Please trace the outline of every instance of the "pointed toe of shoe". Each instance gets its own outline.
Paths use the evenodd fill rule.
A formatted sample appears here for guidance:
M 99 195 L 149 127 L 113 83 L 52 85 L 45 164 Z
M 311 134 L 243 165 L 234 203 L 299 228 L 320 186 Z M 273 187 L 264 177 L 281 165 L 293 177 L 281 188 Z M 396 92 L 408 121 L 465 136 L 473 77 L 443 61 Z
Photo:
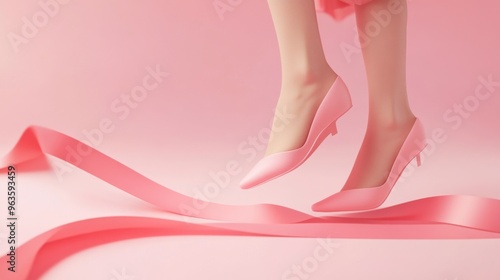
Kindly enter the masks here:
M 272 168 L 264 168 L 265 162 L 265 161 L 261 161 L 256 164 L 244 178 L 240 181 L 239 186 L 242 189 L 249 189 L 267 181 L 271 179 L 274 173 L 274 169 Z
M 345 195 L 341 192 L 339 192 L 316 203 L 311 206 L 312 210 L 316 212 L 330 212 L 345 211 L 349 211 L 353 208 L 352 201 Z
M 328 212 L 351 211 L 369 210 L 377 207 L 381 205 L 385 199 L 386 195 L 382 193 L 378 188 L 367 188 L 363 189 L 356 189 L 341 191 L 316 203 L 311 206 L 312 210 L 318 212 Z
M 311 210 L 317 212 L 324 212 L 323 209 L 325 208 L 322 202 L 322 201 L 315 203 L 311 206 Z
M 239 187 L 242 189 L 249 189 L 259 184 L 257 182 L 248 176 L 247 176 L 241 180 L 239 184 Z
M 285 153 L 276 154 L 266 157 L 259 161 L 241 181 L 239 185 L 241 189 L 248 189 L 264 183 L 274 179 L 283 175 L 289 172 L 294 169 L 299 161 L 297 158 L 296 152 L 283 152 Z

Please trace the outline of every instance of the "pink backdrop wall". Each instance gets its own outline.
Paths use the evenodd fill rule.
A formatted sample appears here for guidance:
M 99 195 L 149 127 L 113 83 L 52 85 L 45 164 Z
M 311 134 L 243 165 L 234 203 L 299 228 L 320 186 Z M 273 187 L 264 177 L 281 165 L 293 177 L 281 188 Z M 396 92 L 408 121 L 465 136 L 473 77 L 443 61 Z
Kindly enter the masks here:
M 307 211 L 312 203 L 338 190 L 348 174 L 361 141 L 366 115 L 366 83 L 360 54 L 345 56 L 340 46 L 355 46 L 354 16 L 338 23 L 322 13 L 318 18 L 328 59 L 333 67 L 344 77 L 353 95 L 354 108 L 340 122 L 338 135 L 325 142 L 304 166 L 289 175 L 251 191 L 241 191 L 236 184 L 263 151 L 255 147 L 256 157 L 252 160 L 238 148 L 251 146 L 246 142 L 268 126 L 279 91 L 280 71 L 277 43 L 266 1 L 233 1 L 232 10 L 219 16 L 211 1 L 70 1 L 50 7 L 52 15 L 43 19 L 41 1 L 0 1 L 0 115 L 0 154 L 7 154 L 26 127 L 33 124 L 55 129 L 84 141 L 106 119 L 114 129 L 102 135 L 97 148 L 156 181 L 191 196 L 211 179 L 210 172 L 222 171 L 229 160 L 240 162 L 242 170 L 213 201 L 233 204 L 246 203 L 277 203 Z M 414 110 L 421 118 L 434 145 L 424 158 L 424 165 L 401 182 L 384 205 L 389 205 L 428 196 L 444 194 L 467 194 L 500 198 L 500 126 L 500 71 L 499 2 L 493 0 L 469 1 L 442 1 L 414 0 L 409 3 L 408 72 L 409 93 Z M 186 279 L 281 279 L 282 273 L 311 254 L 318 241 L 311 239 L 212 237 L 175 237 L 142 239 L 101 246 L 72 256 L 49 271 L 43 279 L 119 279 L 114 273 L 123 268 L 138 279 Z M 441 241 L 339 240 L 337 251 L 311 275 L 309 279 L 500 279 L 499 240 Z M 78 219 L 119 214 L 146 215 L 164 217 L 164 213 L 153 212 L 143 204 L 76 169 L 59 176 L 54 173 L 20 173 L 20 207 L 24 222 L 18 237 L 24 241 L 49 228 Z M 137 99 L 126 103 L 121 95 L 129 96 L 156 67 L 169 75 L 157 76 L 156 85 Z M 446 140 L 438 144 L 432 137 L 434 130 L 440 130 Z M 495 82 L 478 93 L 476 89 L 488 79 Z M 40 23 L 30 30 L 23 18 Z

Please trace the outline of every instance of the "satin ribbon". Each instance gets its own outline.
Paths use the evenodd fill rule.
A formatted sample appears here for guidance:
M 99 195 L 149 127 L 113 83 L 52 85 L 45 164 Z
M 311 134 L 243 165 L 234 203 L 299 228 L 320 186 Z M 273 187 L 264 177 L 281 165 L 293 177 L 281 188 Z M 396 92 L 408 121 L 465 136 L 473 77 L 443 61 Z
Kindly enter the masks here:
M 447 239 L 500 238 L 500 200 L 488 198 L 460 195 L 449 195 L 424 198 L 380 209 L 362 212 L 316 217 L 284 206 L 268 204 L 246 205 L 229 205 L 207 202 L 202 210 L 185 213 L 180 206 L 193 206 L 193 198 L 176 192 L 151 180 L 108 156 L 77 140 L 61 133 L 43 127 L 31 126 L 25 131 L 16 145 L 0 164 L 0 170 L 5 171 L 8 165 L 28 164 L 49 155 L 73 163 L 68 155 L 68 149 L 85 151 L 85 155 L 77 167 L 128 193 L 165 211 L 179 215 L 214 220 L 208 223 L 194 223 L 147 217 L 121 217 L 117 216 L 83 220 L 63 225 L 38 235 L 17 248 L 17 271 L 14 273 L 7 270 L 8 257 L 4 253 L 1 259 L 0 279 L 37 279 L 52 266 L 69 255 L 91 247 L 115 241 L 149 236 L 188 235 L 273 236 L 278 237 L 303 237 L 405 239 Z

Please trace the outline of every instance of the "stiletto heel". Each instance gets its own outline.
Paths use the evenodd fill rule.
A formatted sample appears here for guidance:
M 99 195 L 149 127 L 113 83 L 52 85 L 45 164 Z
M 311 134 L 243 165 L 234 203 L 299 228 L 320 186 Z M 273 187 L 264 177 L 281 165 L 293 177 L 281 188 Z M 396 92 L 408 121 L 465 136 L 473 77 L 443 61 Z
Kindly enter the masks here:
M 419 152 L 416 156 L 417 165 L 418 167 L 421 166 L 421 157 Z
M 418 167 L 421 165 L 421 160 L 420 155 L 426 145 L 419 144 L 425 142 L 425 135 L 423 127 L 420 121 L 416 119 L 414 124 L 403 144 L 394 162 L 386 181 L 381 185 L 376 187 L 353 189 L 343 190 L 314 204 L 312 210 L 320 212 L 350 211 L 365 210 L 376 208 L 382 204 L 386 199 L 397 181 L 408 164 L 416 157 Z
M 299 148 L 289 151 L 275 153 L 267 156 L 260 160 L 240 182 L 241 189 L 247 189 L 269 181 L 281 176 L 295 169 L 308 159 L 311 155 L 329 134 L 333 135 L 337 134 L 336 121 L 352 107 L 352 101 L 347 87 L 341 78 L 337 77 L 333 84 L 321 102 L 311 124 L 309 132 L 304 144 Z
M 337 130 L 336 123 L 334 122 L 330 125 L 329 130 L 331 135 L 334 136 L 336 134 L 337 134 L 338 131 Z

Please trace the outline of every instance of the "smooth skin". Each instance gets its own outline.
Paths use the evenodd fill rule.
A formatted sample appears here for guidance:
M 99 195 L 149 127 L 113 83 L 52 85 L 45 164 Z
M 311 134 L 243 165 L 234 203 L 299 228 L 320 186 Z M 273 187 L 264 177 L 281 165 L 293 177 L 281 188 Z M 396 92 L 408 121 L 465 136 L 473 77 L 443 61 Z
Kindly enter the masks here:
M 416 119 L 409 106 L 406 84 L 406 51 L 407 7 L 406 0 L 373 0 L 363 5 L 355 5 L 355 11 L 358 30 L 363 33 L 370 22 L 375 20 L 372 13 L 384 10 L 390 5 L 398 4 L 398 13 L 392 14 L 388 25 L 381 28 L 379 33 L 370 38 L 369 43 L 362 46 L 362 51 L 368 84 L 369 102 L 368 122 L 364 138 L 352 169 L 342 190 L 373 187 L 384 183 L 401 147 Z M 296 149 L 304 144 L 313 118 L 323 98 L 335 80 L 337 75 L 327 62 L 324 53 L 318 28 L 315 5 L 313 0 L 267 0 L 269 5 L 278 40 L 282 70 L 282 86 L 276 109 L 281 110 L 294 115 L 294 120 L 286 124 L 276 117 L 273 125 L 284 129 L 273 129 L 265 155 Z

